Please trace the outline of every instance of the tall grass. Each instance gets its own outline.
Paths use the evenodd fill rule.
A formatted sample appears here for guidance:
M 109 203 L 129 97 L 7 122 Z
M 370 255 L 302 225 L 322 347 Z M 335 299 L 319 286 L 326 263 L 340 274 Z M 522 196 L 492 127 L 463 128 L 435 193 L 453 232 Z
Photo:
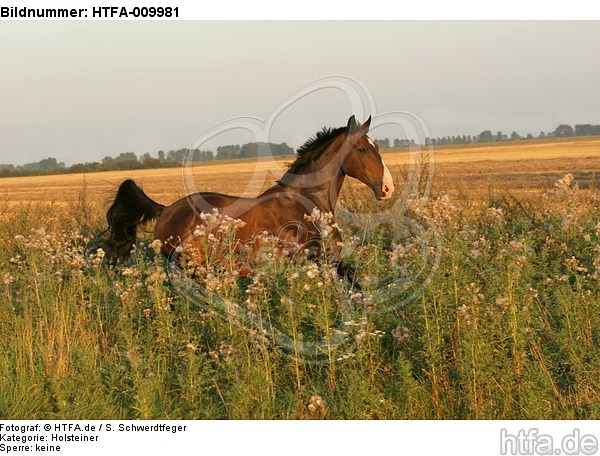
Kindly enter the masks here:
M 238 277 L 233 263 L 214 262 L 196 267 L 193 280 L 183 274 L 169 280 L 169 271 L 149 237 L 140 241 L 128 265 L 106 268 L 99 257 L 84 255 L 91 234 L 103 229 L 103 208 L 90 203 L 83 191 L 76 210 L 30 204 L 13 213 L 3 213 L 0 230 L 0 277 L 4 283 L 0 298 L 0 417 L 16 419 L 178 419 L 501 419 L 600 419 L 600 211 L 600 192 L 580 189 L 568 177 L 549 190 L 531 197 L 491 196 L 487 200 L 434 196 L 420 215 L 435 224 L 440 245 L 420 243 L 415 231 L 407 228 L 405 237 L 392 237 L 393 226 L 406 225 L 407 214 L 397 214 L 387 225 L 368 215 L 361 216 L 362 232 L 348 237 L 343 251 L 363 279 L 363 293 L 348 288 L 327 264 L 279 258 L 267 241 L 251 277 Z M 389 273 L 405 281 L 407 287 L 382 293 L 382 282 Z M 345 207 L 365 210 L 371 197 L 346 194 Z M 419 291 L 402 305 L 392 306 L 415 290 Z M 352 219 L 339 220 L 348 233 Z M 418 284 L 409 281 L 427 268 Z M 440 251 L 439 264 L 427 262 Z

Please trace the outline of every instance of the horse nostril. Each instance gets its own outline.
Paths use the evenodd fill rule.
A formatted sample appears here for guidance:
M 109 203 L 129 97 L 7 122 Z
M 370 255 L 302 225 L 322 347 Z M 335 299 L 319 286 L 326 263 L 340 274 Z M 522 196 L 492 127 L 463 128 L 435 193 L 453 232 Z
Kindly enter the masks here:
M 387 184 L 385 185 L 383 185 L 383 193 L 387 194 L 389 192 L 389 188 Z

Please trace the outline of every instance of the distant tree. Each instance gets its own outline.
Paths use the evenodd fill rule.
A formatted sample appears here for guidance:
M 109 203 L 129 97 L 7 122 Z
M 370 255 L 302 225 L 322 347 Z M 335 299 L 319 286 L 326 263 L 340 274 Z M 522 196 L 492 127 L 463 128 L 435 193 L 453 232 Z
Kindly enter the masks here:
M 185 160 L 188 153 L 188 149 L 179 149 L 177 150 L 170 150 L 168 151 L 166 160 L 172 162 L 181 163 Z
M 541 131 L 538 137 L 538 138 L 543 139 L 547 136 L 546 135 L 543 131 Z
M 240 158 L 251 158 L 258 157 L 259 153 L 259 150 L 258 143 L 254 142 L 250 143 L 243 144 L 240 150 Z
M 240 145 L 226 145 L 217 147 L 217 154 L 216 159 L 219 160 L 237 158 L 239 158 L 240 154 Z
M 554 130 L 553 135 L 555 137 L 570 137 L 575 136 L 575 130 L 569 125 L 565 124 L 561 124 Z
M 35 171 L 39 170 L 39 163 L 37 162 L 33 162 L 31 163 L 27 163 L 21 166 L 17 166 L 17 169 L 18 171 L 22 170 L 31 171 Z
M 137 160 L 137 155 L 133 152 L 126 152 L 122 153 L 118 156 L 114 158 L 109 156 L 106 156 L 102 159 L 102 163 L 105 164 L 111 163 L 119 161 Z
M 140 157 L 140 161 L 142 161 L 142 162 L 147 159 L 150 158 L 151 158 L 151 156 L 149 152 L 147 152 L 143 154 Z
M 123 152 L 116 157 L 115 156 L 114 161 L 121 161 L 138 160 L 137 155 L 133 152 Z
M 159 150 L 158 153 L 158 158 L 161 162 L 164 161 L 165 161 L 165 152 L 163 150 Z
M 189 155 L 188 159 L 190 159 L 195 162 L 200 161 L 208 161 L 213 159 L 215 155 L 211 152 L 213 151 L 207 150 L 194 149 L 189 151 Z
M 143 164 L 137 158 L 133 159 L 127 159 L 115 160 L 111 165 L 117 170 L 130 170 L 143 169 Z
M 15 170 L 15 166 L 11 164 L 0 164 L 0 177 L 7 177 L 11 175 Z
M 414 139 L 410 140 L 406 139 L 399 139 L 397 138 L 393 140 L 393 147 L 398 148 L 404 147 L 408 147 L 415 144 L 415 143 Z
M 376 144 L 381 148 L 389 148 L 390 146 L 390 142 L 389 138 L 384 138 L 386 139 L 375 139 L 374 142 Z
M 529 140 L 533 139 L 533 135 L 530 133 L 528 133 L 526 137 L 527 140 Z
M 582 124 L 577 124 L 579 125 L 575 125 L 575 135 L 578 136 L 589 136 L 600 135 L 600 125 Z
M 69 173 L 84 173 L 89 171 L 88 166 L 80 163 L 72 165 L 68 169 Z
M 194 149 L 189 151 L 189 156 L 188 154 L 187 160 L 190 160 L 194 162 L 205 161 L 206 159 L 206 154 L 204 150 L 196 149 Z
M 285 156 L 294 154 L 294 149 L 287 144 L 288 143 L 283 142 L 278 144 L 270 143 L 259 143 L 259 155 L 263 156 L 263 147 L 268 146 L 274 156 Z
M 39 166 L 41 170 L 51 170 L 59 168 L 64 168 L 65 164 L 62 162 L 57 162 L 56 158 L 48 158 L 44 159 L 39 162 Z
M 217 147 L 216 159 L 220 160 L 238 158 L 252 158 L 268 156 L 270 155 L 277 156 L 294 155 L 294 149 L 284 142 L 279 144 L 267 142 L 251 142 L 241 145 L 229 145 Z M 207 160 L 211 160 L 215 158 L 212 151 L 206 151 Z
M 477 142 L 493 142 L 494 140 L 495 139 L 490 130 L 485 130 L 487 131 L 482 131 L 477 137 Z
M 162 163 L 159 159 L 153 158 L 148 154 L 148 156 L 143 159 L 142 163 L 144 168 L 158 168 L 162 167 Z

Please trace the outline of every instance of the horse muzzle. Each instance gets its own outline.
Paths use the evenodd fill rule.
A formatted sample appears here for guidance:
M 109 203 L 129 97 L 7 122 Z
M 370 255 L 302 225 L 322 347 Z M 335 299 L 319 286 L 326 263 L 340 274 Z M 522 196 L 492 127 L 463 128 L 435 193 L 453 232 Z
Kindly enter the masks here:
M 386 200 L 391 198 L 395 190 L 393 179 L 389 170 L 384 163 L 384 170 L 383 177 L 381 183 L 380 191 L 376 192 L 378 200 Z

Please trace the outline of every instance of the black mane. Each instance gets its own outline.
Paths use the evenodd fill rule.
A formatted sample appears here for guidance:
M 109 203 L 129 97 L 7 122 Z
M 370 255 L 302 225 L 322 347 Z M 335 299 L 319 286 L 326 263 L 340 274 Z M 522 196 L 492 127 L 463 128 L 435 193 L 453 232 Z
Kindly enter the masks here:
M 297 159 L 289 165 L 287 172 L 291 174 L 295 174 L 307 164 L 318 158 L 327 145 L 335 138 L 345 131 L 346 127 L 332 128 L 324 127 L 321 131 L 317 132 L 315 136 L 307 140 L 301 147 L 297 149 Z

